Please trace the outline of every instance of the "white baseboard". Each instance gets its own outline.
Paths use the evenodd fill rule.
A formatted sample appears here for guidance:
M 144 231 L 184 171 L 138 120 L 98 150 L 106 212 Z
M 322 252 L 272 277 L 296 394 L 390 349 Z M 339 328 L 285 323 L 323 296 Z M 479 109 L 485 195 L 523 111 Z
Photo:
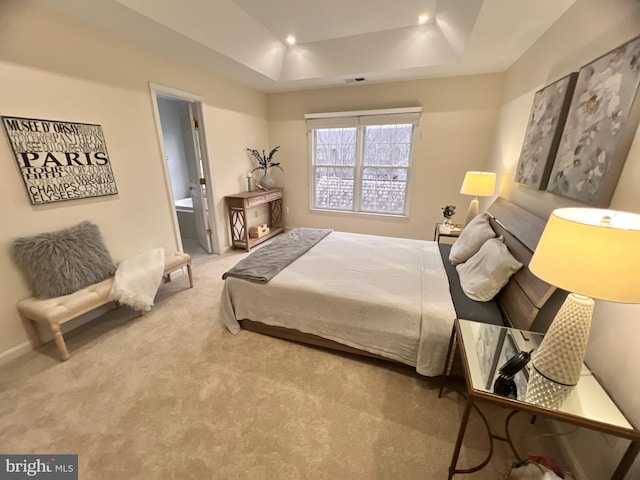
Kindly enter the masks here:
M 74 319 L 64 323 L 61 327 L 63 334 L 68 332 L 104 314 L 113 308 L 111 304 L 107 304 Z M 4 352 L 0 352 L 0 365 L 18 357 L 34 349 L 30 342 L 26 341 Z M 36 327 L 38 330 L 42 344 L 53 341 L 53 334 L 50 329 L 38 323 Z
M 0 353 L 0 365 L 4 364 L 32 350 L 33 349 L 31 344 L 28 340 L 4 352 Z

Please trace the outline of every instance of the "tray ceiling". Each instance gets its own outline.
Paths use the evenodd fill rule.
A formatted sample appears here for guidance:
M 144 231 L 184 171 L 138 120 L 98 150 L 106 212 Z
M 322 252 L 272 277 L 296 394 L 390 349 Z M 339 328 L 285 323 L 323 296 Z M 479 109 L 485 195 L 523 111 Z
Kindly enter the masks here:
M 272 92 L 341 85 L 361 77 L 366 82 L 380 82 L 504 71 L 515 62 L 576 0 L 404 0 L 400 1 L 376 0 L 185 0 L 171 2 L 150 0 L 36 0 L 40 3 L 125 38 L 265 92 Z M 290 46 L 286 41 L 288 35 L 295 35 L 296 43 Z M 423 25 L 418 23 L 419 14 L 429 18 Z

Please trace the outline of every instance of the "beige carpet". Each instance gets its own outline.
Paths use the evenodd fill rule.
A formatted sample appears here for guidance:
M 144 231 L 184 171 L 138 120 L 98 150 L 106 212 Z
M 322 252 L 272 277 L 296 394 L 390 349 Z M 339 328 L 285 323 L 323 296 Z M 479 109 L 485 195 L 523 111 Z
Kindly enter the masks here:
M 438 399 L 438 382 L 418 376 L 408 367 L 312 348 L 247 332 L 233 336 L 219 324 L 218 307 L 222 273 L 246 254 L 234 251 L 194 267 L 195 287 L 189 290 L 184 276 L 161 286 L 153 310 L 141 318 L 125 307 L 111 312 L 65 335 L 72 357 L 62 364 L 52 343 L 0 367 L 0 453 L 78 453 L 81 479 L 445 479 L 465 399 L 450 388 L 442 399 Z M 544 421 L 531 426 L 526 415 L 516 415 L 512 429 L 521 448 L 529 453 L 554 455 L 552 439 L 537 436 L 546 432 Z M 474 412 L 459 462 L 466 467 L 483 459 L 488 447 L 485 429 Z M 505 444 L 498 441 L 493 459 L 483 471 L 457 478 L 496 480 L 506 478 L 513 458 Z M 485 409 L 501 431 L 504 409 Z

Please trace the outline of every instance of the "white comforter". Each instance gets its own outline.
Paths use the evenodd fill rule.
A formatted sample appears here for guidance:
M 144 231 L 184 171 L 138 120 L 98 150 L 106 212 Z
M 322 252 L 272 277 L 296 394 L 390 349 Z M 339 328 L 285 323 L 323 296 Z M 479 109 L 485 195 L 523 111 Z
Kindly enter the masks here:
M 258 284 L 231 277 L 226 279 L 221 301 L 221 315 L 226 326 L 233 334 L 241 331 L 237 319 L 249 319 L 272 325 L 296 329 L 414 366 L 423 375 L 434 376 L 442 373 L 447 348 L 455 316 L 447 278 L 436 242 L 333 232 L 296 260 L 266 284 Z

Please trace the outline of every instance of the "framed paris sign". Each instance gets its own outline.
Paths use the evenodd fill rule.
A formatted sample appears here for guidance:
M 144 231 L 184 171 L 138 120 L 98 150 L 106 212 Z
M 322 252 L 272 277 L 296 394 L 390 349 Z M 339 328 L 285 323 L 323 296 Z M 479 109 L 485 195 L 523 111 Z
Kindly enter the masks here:
M 640 102 L 636 101 L 638 87 L 640 80 L 640 35 L 589 63 L 581 68 L 546 191 L 594 206 L 604 208 L 609 206 L 637 127 L 640 114 Z
M 2 116 L 2 122 L 11 146 L 30 201 L 34 205 L 70 200 L 109 195 L 114 195 L 118 193 L 107 150 L 104 135 L 100 125 L 16 117 Z

